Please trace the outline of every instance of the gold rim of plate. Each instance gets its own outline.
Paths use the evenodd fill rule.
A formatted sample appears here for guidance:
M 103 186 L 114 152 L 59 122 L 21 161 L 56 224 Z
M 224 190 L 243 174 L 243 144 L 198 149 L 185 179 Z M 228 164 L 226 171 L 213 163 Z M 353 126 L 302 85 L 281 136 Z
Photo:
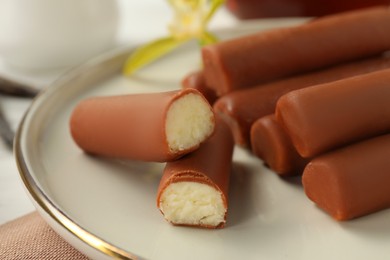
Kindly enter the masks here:
M 128 259 L 135 260 L 140 258 L 126 251 L 107 242 L 83 228 L 68 216 L 51 201 L 45 193 L 38 185 L 27 166 L 26 159 L 23 153 L 21 140 L 23 131 L 25 131 L 26 123 L 26 119 L 31 112 L 31 110 L 43 97 L 49 91 L 54 91 L 84 72 L 93 68 L 96 67 L 102 66 L 102 61 L 110 62 L 114 62 L 115 71 L 119 73 L 121 66 L 132 50 L 124 49 L 109 52 L 78 67 L 70 71 L 53 83 L 51 87 L 42 90 L 40 94 L 33 100 L 30 106 L 25 113 L 20 124 L 15 137 L 14 154 L 18 170 L 21 178 L 27 190 L 32 198 L 38 205 L 42 209 L 58 224 L 87 245 L 111 257 L 119 259 Z

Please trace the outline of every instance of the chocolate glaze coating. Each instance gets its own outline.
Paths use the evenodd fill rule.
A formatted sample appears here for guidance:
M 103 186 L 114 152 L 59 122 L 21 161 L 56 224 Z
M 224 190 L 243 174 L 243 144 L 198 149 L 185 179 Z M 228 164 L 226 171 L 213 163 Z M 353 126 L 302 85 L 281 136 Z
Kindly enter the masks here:
M 390 131 L 390 69 L 384 70 L 315 86 L 293 91 L 286 94 L 279 99 L 276 109 L 276 117 L 286 130 L 299 154 L 305 158 L 312 157 L 341 146 Z
M 211 105 L 216 101 L 217 97 L 216 93 L 211 88 L 207 86 L 206 81 L 205 83 L 204 73 L 201 69 L 200 71 L 191 72 L 182 80 L 181 84 L 183 88 L 192 88 L 197 90 L 202 93 L 207 100 L 208 100 Z
M 371 58 L 359 60 L 352 62 L 339 65 L 325 69 L 280 80 L 265 84 L 255 86 L 255 87 L 232 92 L 219 98 L 213 106 L 215 112 L 222 115 L 231 128 L 233 133 L 236 144 L 246 147 L 250 144 L 249 136 L 251 126 L 257 119 L 275 112 L 276 102 L 281 96 L 293 90 L 300 89 L 306 87 L 330 82 L 349 77 L 368 73 L 383 69 L 390 68 L 390 55 L 386 54 Z
M 226 3 L 227 8 L 236 16 L 241 19 L 249 19 L 277 17 L 317 17 L 345 11 L 363 8 L 378 5 L 388 5 L 390 4 L 389 0 L 346 0 L 340 1 L 318 0 L 314 1 L 310 0 L 296 0 L 292 1 L 276 0 L 270 1 L 248 0 L 227 0 Z
M 164 190 L 172 183 L 185 181 L 202 183 L 209 185 L 222 193 L 222 196 L 226 209 L 228 208 L 228 193 L 234 143 L 229 127 L 217 116 L 216 121 L 215 131 L 213 135 L 195 151 L 182 157 L 178 160 L 167 163 L 161 180 L 159 186 L 157 194 L 157 207 L 159 207 L 160 198 Z M 222 228 L 226 223 L 221 223 L 217 226 L 202 226 L 206 228 Z
M 92 154 L 118 158 L 138 160 L 163 162 L 173 160 L 198 148 L 198 145 L 189 149 L 177 151 L 171 151 L 166 138 L 165 129 L 166 114 L 168 109 L 173 102 L 184 95 L 191 93 L 201 96 L 206 104 L 209 104 L 198 91 L 193 89 L 184 89 L 186 90 L 156 93 L 124 95 L 117 96 L 89 98 L 79 103 L 72 113 L 70 121 L 70 128 L 72 136 L 77 145 L 85 151 Z
M 219 96 L 232 91 L 253 86 L 280 78 L 344 62 L 377 54 L 390 49 L 390 9 L 386 7 L 378 7 L 327 16 L 312 21 L 303 25 L 289 28 L 283 28 L 251 35 L 203 47 L 202 54 L 207 85 L 214 89 Z
M 304 171 L 302 179 L 305 192 L 309 198 L 333 217 L 338 220 L 346 220 L 358 217 L 390 207 L 390 162 L 389 158 L 390 154 L 390 134 L 381 136 L 366 140 L 320 156 L 312 160 L 307 166 Z
M 290 176 L 302 174 L 304 168 L 309 161 L 308 159 L 304 159 L 298 154 L 289 137 L 277 121 L 273 113 L 270 115 L 266 116 L 259 119 L 254 123 L 251 129 L 251 147 L 254 154 L 261 159 L 274 171 L 281 176 Z

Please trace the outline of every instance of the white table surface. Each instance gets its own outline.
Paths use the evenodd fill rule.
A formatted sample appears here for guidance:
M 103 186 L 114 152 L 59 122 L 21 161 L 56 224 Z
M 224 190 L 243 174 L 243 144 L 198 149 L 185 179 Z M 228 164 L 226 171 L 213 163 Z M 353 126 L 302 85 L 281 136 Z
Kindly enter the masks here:
M 167 24 L 172 20 L 172 12 L 165 0 L 117 0 L 120 8 L 120 23 L 117 38 L 117 45 L 121 46 L 126 45 L 136 45 L 166 34 L 167 32 Z M 25 191 L 16 166 L 15 160 L 11 151 L 0 141 L 0 225 L 30 212 L 34 211 L 34 207 L 30 201 Z M 15 80 L 32 84 L 40 88 L 48 86 L 62 74 L 71 68 L 66 68 L 49 71 L 42 71 L 38 72 L 30 71 L 21 71 L 15 68 L 10 67 L 2 60 L 0 55 L 0 75 L 9 77 Z M 0 104 L 12 126 L 16 130 L 21 119 L 31 101 L 27 99 L 23 99 L 11 97 L 0 96 Z M 225 8 L 221 8 L 216 14 L 209 26 L 210 30 L 234 26 L 239 21 L 228 12 Z

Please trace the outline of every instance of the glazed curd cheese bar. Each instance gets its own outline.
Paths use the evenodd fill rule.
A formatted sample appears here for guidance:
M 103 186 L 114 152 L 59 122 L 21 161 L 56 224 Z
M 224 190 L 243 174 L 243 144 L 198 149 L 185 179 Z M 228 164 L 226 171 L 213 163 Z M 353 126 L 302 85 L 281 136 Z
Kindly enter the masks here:
M 299 26 L 272 30 L 238 38 L 203 47 L 202 53 L 206 83 L 220 95 L 243 88 L 251 87 L 280 78 L 321 68 L 381 53 L 390 49 L 390 7 L 384 6 L 342 13 L 318 18 Z
M 324 84 L 310 87 L 293 91 L 286 94 L 278 100 L 276 108 L 276 116 L 290 137 L 296 149 L 301 156 L 306 158 L 313 157 L 336 148 L 364 139 L 389 132 L 390 130 L 390 69 L 387 69 Z
M 199 91 L 192 89 L 185 90 L 143 94 L 137 94 L 103 97 L 96 97 L 87 99 L 80 102 L 73 111 L 70 121 L 70 129 L 73 138 L 80 148 L 91 154 L 127 159 L 146 161 L 164 162 L 176 159 L 198 148 L 200 144 L 210 137 L 214 130 L 215 123 L 214 114 L 210 105 Z
M 228 207 L 228 191 L 231 168 L 234 143 L 230 130 L 223 121 L 217 117 L 215 133 L 195 151 L 175 161 L 167 163 L 158 189 L 157 202 L 157 206 L 167 221 L 175 225 L 193 226 L 207 228 L 221 228 L 225 226 Z
M 390 152 L 390 133 L 386 135 L 375 137 L 322 155 L 314 159 L 308 164 L 303 173 L 302 181 L 306 195 L 321 208 L 338 220 L 348 220 L 375 212 L 390 207 L 390 162 L 389 158 Z
M 311 86 L 330 82 L 345 78 L 390 68 L 390 56 L 387 52 L 386 54 L 342 64 L 325 69 L 284 79 L 265 84 L 258 85 L 254 87 L 240 90 L 229 93 L 219 98 L 213 106 L 215 112 L 222 115 L 231 128 L 233 133 L 236 144 L 245 147 L 249 147 L 250 141 L 250 129 L 253 123 L 258 119 L 267 115 L 274 113 L 277 101 L 281 96 L 291 91 Z
M 298 154 L 289 137 L 276 119 L 274 114 L 269 115 L 259 119 L 252 125 L 251 132 L 251 147 L 253 154 L 262 159 L 265 163 L 267 165 L 280 176 L 290 176 L 302 174 L 304 168 L 309 161 L 309 160 L 302 157 Z

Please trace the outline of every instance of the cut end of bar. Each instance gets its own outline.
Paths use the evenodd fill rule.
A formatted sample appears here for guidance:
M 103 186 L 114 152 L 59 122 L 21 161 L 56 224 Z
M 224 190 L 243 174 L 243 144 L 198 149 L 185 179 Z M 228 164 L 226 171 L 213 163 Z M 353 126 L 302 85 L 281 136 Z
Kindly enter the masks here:
M 206 184 L 195 182 L 185 181 L 181 182 L 172 183 L 165 188 L 160 198 L 159 204 L 159 208 L 166 219 L 173 224 L 178 225 L 198 226 L 212 228 L 222 227 L 225 222 L 225 217 L 227 210 L 223 198 L 223 194 L 218 190 Z
M 204 141 L 213 133 L 215 124 L 214 115 L 211 107 L 205 99 L 200 94 L 190 93 L 181 97 L 174 101 L 167 112 L 166 127 L 166 135 L 168 144 L 171 152 L 176 152 L 188 150 L 194 147 L 198 147 L 200 143 Z
M 231 91 L 231 87 L 228 80 L 226 76 L 228 73 L 226 72 L 221 60 L 221 55 L 217 48 L 213 45 L 207 45 L 202 48 L 202 57 L 204 69 L 204 75 L 205 81 L 207 86 L 215 92 L 217 96 L 221 96 Z
M 332 165 L 323 161 L 322 157 L 319 157 L 310 162 L 305 169 L 302 177 L 302 181 L 305 193 L 309 199 L 313 201 L 320 208 L 321 208 L 335 219 L 338 220 L 345 220 L 350 219 L 347 204 L 344 202 L 349 200 L 346 197 L 346 193 L 340 186 L 340 175 L 336 173 L 336 171 Z
M 235 106 L 232 103 L 229 95 L 225 95 L 217 100 L 213 106 L 215 113 L 219 115 L 230 128 L 234 138 L 235 144 L 245 148 L 249 148 L 250 144 L 249 137 L 249 131 L 248 127 L 243 120 L 239 120 L 239 116 L 233 107 Z

